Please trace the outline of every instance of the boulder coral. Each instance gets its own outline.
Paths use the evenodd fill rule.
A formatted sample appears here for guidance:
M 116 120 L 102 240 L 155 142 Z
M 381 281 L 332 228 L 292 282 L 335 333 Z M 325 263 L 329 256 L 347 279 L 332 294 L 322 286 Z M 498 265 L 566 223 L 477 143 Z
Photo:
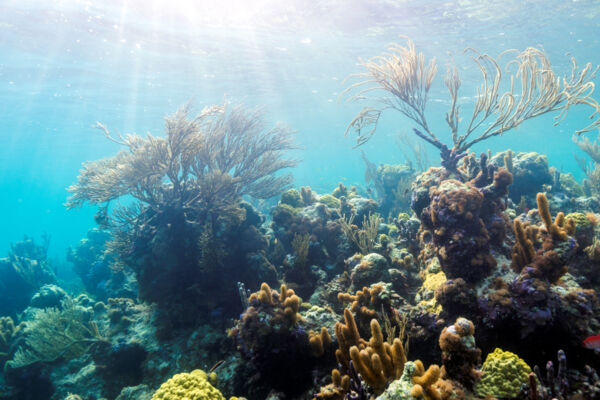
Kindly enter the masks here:
M 181 399 L 196 400 L 225 400 L 221 392 L 212 385 L 210 381 L 211 376 L 201 370 L 198 369 L 188 373 L 181 373 L 177 374 L 162 384 L 158 390 L 153 395 L 151 400 L 177 400 Z
M 529 380 L 529 374 L 532 372 L 530 367 L 520 358 L 514 353 L 496 348 L 492 353 L 488 354 L 482 368 L 482 377 L 475 386 L 475 391 L 480 397 L 493 396 L 499 398 L 514 398 L 519 395 L 522 386 L 528 384 Z

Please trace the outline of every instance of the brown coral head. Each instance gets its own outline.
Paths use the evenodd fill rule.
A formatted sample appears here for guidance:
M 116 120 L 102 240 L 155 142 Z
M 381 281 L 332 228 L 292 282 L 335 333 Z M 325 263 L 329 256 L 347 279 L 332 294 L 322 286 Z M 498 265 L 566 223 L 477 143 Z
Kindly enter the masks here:
M 497 188 L 503 188 L 506 190 L 508 186 L 512 184 L 513 182 L 513 175 L 507 170 L 503 168 L 498 169 L 494 174 L 494 178 L 493 185 Z M 507 192 L 507 191 L 503 193 L 504 194 L 508 193 Z

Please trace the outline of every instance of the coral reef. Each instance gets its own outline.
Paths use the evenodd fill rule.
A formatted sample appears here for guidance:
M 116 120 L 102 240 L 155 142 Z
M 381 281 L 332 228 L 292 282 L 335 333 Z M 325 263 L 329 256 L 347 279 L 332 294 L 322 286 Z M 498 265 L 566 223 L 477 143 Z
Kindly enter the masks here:
M 345 181 L 324 191 L 321 186 L 293 188 L 285 170 L 297 163 L 286 156 L 294 147 L 290 131 L 282 126 L 266 129 L 258 112 L 230 106 L 211 106 L 192 119 L 187 106 L 166 120 L 165 136 L 112 135 L 102 124 L 98 126 L 107 138 L 123 147 L 115 156 L 85 164 L 66 204 L 70 209 L 89 204 L 98 206 L 97 226 L 67 254 L 74 273 L 67 283 L 47 260 L 48 238 L 39 246 L 29 239 L 13 245 L 8 258 L 0 259 L 0 357 L 7 364 L 0 378 L 0 397 L 5 400 L 115 399 L 120 400 L 220 399 L 240 395 L 247 399 L 388 400 L 504 398 L 557 399 L 600 398 L 599 360 L 594 351 L 600 330 L 600 275 L 599 191 L 592 179 L 598 167 L 589 170 L 586 184 L 580 185 L 573 176 L 549 166 L 547 156 L 535 153 L 474 154 L 470 147 L 513 130 L 526 120 L 557 111 L 562 119 L 573 105 L 586 104 L 594 109 L 594 118 L 584 131 L 597 127 L 600 105 L 593 99 L 592 66 L 573 67 L 573 76 L 558 80 L 544 52 L 535 48 L 513 53 L 507 78 L 499 59 L 477 53 L 473 59 L 483 74 L 484 85 L 476 97 L 472 116 L 461 122 L 458 69 L 451 67 L 446 80 L 452 102 L 447 117 L 452 143 L 443 143 L 430 127 L 424 113 L 436 68 L 408 42 L 407 46 L 393 46 L 387 55 L 365 62 L 365 79 L 350 87 L 353 100 L 364 99 L 372 88 L 383 92 L 381 107 L 362 110 L 347 129 L 358 133 L 358 146 L 370 138 L 384 110 L 395 109 L 418 125 L 411 135 L 422 140 L 416 146 L 403 141 L 402 150 L 412 150 L 417 169 L 406 155 L 406 164 L 375 164 L 364 155 L 366 188 Z M 441 152 L 441 167 L 426 168 L 422 144 L 429 143 Z M 528 365 L 541 365 L 559 348 L 558 364 L 547 363 L 545 373 Z M 596 161 L 597 143 L 578 142 Z M 70 293 L 83 284 L 85 294 Z
M 264 256 L 267 244 L 258 227 L 262 221 L 260 215 L 248 204 L 241 201 L 243 196 L 268 199 L 286 189 L 291 181 L 291 175 L 280 174 L 281 170 L 295 165 L 294 161 L 284 158 L 286 152 L 294 147 L 290 130 L 281 125 L 264 130 L 260 113 L 240 107 L 224 105 L 207 107 L 195 118 L 189 118 L 189 106 L 166 118 L 166 138 L 150 136 L 145 138 L 135 135 L 113 137 L 104 126 L 99 126 L 106 136 L 126 148 L 111 158 L 85 164 L 76 184 L 68 188 L 72 195 L 67 201 L 67 207 L 74 208 L 87 203 L 100 205 L 101 226 L 108 228 L 113 237 L 107 246 L 121 264 L 134 271 L 138 282 L 140 298 L 159 303 L 173 323 L 188 327 L 195 322 L 188 320 L 195 314 L 187 311 L 204 308 L 204 318 L 219 307 L 225 316 L 238 314 L 237 304 L 230 303 L 237 291 L 236 282 L 240 281 L 257 288 L 261 281 L 274 281 L 274 268 Z M 118 207 L 109 214 L 108 204 L 125 196 L 131 196 L 136 200 L 129 206 Z M 236 238 L 244 237 L 241 244 Z

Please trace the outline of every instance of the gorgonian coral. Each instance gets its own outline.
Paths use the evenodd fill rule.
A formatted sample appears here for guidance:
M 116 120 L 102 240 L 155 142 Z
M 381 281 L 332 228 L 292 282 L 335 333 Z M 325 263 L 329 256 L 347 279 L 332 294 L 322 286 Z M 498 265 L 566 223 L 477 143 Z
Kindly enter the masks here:
M 531 47 L 521 52 L 505 51 L 497 58 L 475 52 L 472 58 L 482 72 L 483 83 L 477 89 L 477 94 L 471 117 L 464 119 L 465 125 L 461 126 L 459 90 L 462 84 L 456 66 L 450 67 L 444 81 L 450 94 L 451 106 L 445 119 L 450 129 L 452 140 L 451 146 L 446 145 L 428 124 L 425 112 L 429 93 L 437 72 L 435 58 L 426 63 L 425 55 L 417 51 L 412 41 L 408 40 L 406 46 L 392 44 L 384 54 L 364 62 L 365 72 L 353 75 L 361 80 L 349 86 L 344 93 L 353 92 L 348 100 L 363 100 L 374 92 L 380 96 L 373 99 L 379 106 L 364 108 L 350 123 L 346 132 L 353 131 L 357 134 L 357 146 L 364 144 L 374 134 L 381 114 L 388 109 L 393 109 L 415 122 L 420 129 L 413 129 L 414 134 L 439 149 L 444 169 L 461 175 L 456 166 L 472 145 L 495 136 L 499 136 L 517 127 L 524 121 L 547 113 L 558 112 L 557 122 L 564 118 L 573 105 L 584 104 L 592 108 L 592 123 L 576 133 L 594 130 L 600 123 L 597 117 L 600 106 L 592 96 L 594 89 L 593 77 L 595 69 L 588 63 L 583 69 L 579 70 L 573 58 L 571 75 L 561 78 L 556 75 L 545 52 Z M 507 54 L 515 54 L 514 58 L 507 62 L 508 79 L 503 79 L 501 58 Z
M 245 195 L 260 198 L 272 197 L 284 189 L 291 181 L 291 175 L 276 175 L 280 170 L 294 166 L 295 162 L 282 157 L 285 152 L 293 148 L 291 130 L 281 125 L 266 130 L 260 113 L 240 106 L 232 107 L 223 105 L 204 108 L 197 117 L 189 118 L 190 109 L 187 105 L 166 118 L 166 134 L 164 138 L 148 135 L 144 138 L 135 134 L 114 138 L 103 124 L 97 124 L 107 137 L 127 148 L 113 157 L 85 163 L 76 183 L 68 189 L 72 194 L 66 204 L 68 208 L 78 207 L 87 202 L 94 204 L 106 204 L 130 194 L 146 207 L 157 209 L 166 204 L 181 208 L 187 218 L 193 218 L 199 210 L 214 216 L 231 202 L 235 202 Z
M 280 125 L 267 129 L 260 112 L 237 106 L 221 105 L 206 108 L 195 117 L 191 117 L 189 106 L 166 118 L 165 137 L 131 135 L 114 137 L 103 125 L 99 125 L 106 137 L 126 148 L 111 158 L 85 163 L 76 183 L 69 188 L 71 195 L 66 204 L 70 209 L 88 203 L 101 205 L 97 220 L 101 226 L 109 228 L 113 237 L 106 250 L 117 255 L 115 263 L 127 266 L 135 272 L 139 287 L 139 294 L 142 299 L 169 305 L 186 304 L 179 312 L 166 308 L 166 316 L 173 316 L 178 324 L 197 314 L 200 307 L 209 313 L 216 308 L 224 307 L 226 312 L 237 313 L 236 282 L 243 282 L 256 288 L 262 280 L 271 282 L 274 270 L 261 253 L 268 244 L 258 228 L 263 217 L 249 204 L 242 201 L 242 197 L 268 198 L 285 189 L 291 181 L 291 175 L 281 174 L 282 170 L 295 165 L 295 161 L 286 158 L 284 153 L 294 148 L 291 130 Z M 190 307 L 194 312 L 187 312 L 185 307 Z

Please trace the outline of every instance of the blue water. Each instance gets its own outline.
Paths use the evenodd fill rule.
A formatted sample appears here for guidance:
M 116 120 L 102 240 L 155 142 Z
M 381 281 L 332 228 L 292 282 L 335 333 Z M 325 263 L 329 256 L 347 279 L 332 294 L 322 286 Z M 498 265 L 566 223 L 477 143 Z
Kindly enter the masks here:
M 469 102 L 479 81 L 478 71 L 463 50 L 469 46 L 494 56 L 506 49 L 544 46 L 557 72 L 570 72 L 569 53 L 580 61 L 600 64 L 600 3 L 596 1 L 424 1 L 231 1 L 140 0 L 130 1 L 22 1 L 2 0 L 0 8 L 0 257 L 25 234 L 39 238 L 44 231 L 51 235 L 50 255 L 63 259 L 67 246 L 76 244 L 93 225 L 94 207 L 67 211 L 63 205 L 68 194 L 65 189 L 75 181 L 82 162 L 112 156 L 119 148 L 91 127 L 98 120 L 114 131 L 161 134 L 164 115 L 175 111 L 178 106 L 192 100 L 197 109 L 225 100 L 263 107 L 270 122 L 282 121 L 297 131 L 301 164 L 293 170 L 297 186 L 309 185 L 318 191 L 330 190 L 341 181 L 349 185 L 363 183 L 364 166 L 351 138 L 343 138 L 347 124 L 364 104 L 337 102 L 346 76 L 361 71 L 357 60 L 380 54 L 388 43 L 402 40 L 399 35 L 411 36 L 420 51 L 438 60 L 438 74 L 429 105 L 429 120 L 435 132 L 448 132 L 443 118 L 449 104 L 442 78 L 451 53 L 462 74 L 463 117 L 469 118 Z M 572 131 L 587 125 L 587 110 L 575 111 L 557 128 L 549 116 L 528 122 L 515 131 L 474 148 L 478 151 L 495 150 L 537 151 L 548 155 L 550 164 L 581 177 L 573 158 Z M 362 148 L 374 163 L 395 163 L 404 160 L 394 140 L 397 132 L 410 132 L 413 123 L 391 112 L 382 119 L 375 138 Z M 430 160 L 437 160 L 437 153 L 431 150 Z

